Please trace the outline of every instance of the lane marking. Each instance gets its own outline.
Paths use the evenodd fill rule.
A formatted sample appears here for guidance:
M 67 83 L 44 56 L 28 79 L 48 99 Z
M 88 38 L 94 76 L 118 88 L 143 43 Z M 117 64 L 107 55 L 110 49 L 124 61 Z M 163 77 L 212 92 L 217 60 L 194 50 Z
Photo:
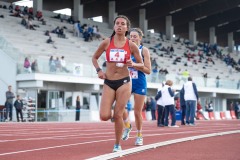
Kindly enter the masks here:
M 92 138 L 92 136 L 88 137 L 85 137 L 89 135 L 89 132 L 88 134 L 75 134 L 69 135 L 63 136 L 65 135 L 54 136 L 48 137 L 50 136 L 45 137 L 29 138 L 16 139 L 8 140 L 0 140 L 0 143 L 8 142 L 23 141 L 40 140 L 46 140 L 57 139 L 61 138 L 70 139 L 75 137 L 76 138 L 82 138 L 86 139 L 88 138 Z M 219 131 L 227 129 L 236 129 L 231 127 L 227 127 L 225 128 L 219 128 L 215 129 L 211 128 L 212 129 L 196 130 L 190 130 L 186 131 L 186 130 L 175 132 L 174 133 L 172 132 L 161 133 L 151 134 L 144 134 L 144 137 L 158 136 L 167 135 L 172 135 L 184 133 L 195 133 L 209 131 Z M 114 132 L 107 132 L 102 133 L 90 133 L 92 135 L 100 135 L 98 136 L 94 136 L 99 138 L 102 137 L 110 137 L 108 136 L 101 136 L 102 134 L 106 135 L 107 134 L 114 134 Z M 131 136 L 128 138 L 135 138 L 135 136 Z M 155 130 L 147 130 L 150 131 L 157 131 Z M 84 137 L 81 137 L 82 136 Z
M 145 145 L 141 147 L 138 147 L 127 149 L 123 151 L 122 151 L 120 155 L 113 153 L 102 155 L 103 156 L 110 156 L 112 158 L 120 157 L 124 155 L 130 154 L 142 151 L 147 149 L 156 148 L 160 146 L 164 146 L 161 144 L 164 143 L 165 145 L 169 144 L 173 144 L 173 142 L 177 141 L 182 142 L 178 139 L 174 140 L 165 141 L 166 143 L 166 144 L 163 142 L 153 144 Z M 39 148 L 27 150 L 18 151 L 14 152 L 0 153 L 0 156 L 10 155 L 15 154 L 31 152 L 44 150 L 60 148 L 74 146 L 86 144 L 97 143 L 109 141 L 111 141 L 115 140 L 115 138 L 113 139 L 109 139 L 94 141 L 84 142 L 71 144 L 63 145 L 48 147 Z M 200 137 L 198 136 L 194 136 L 192 137 L 184 138 L 180 138 L 180 140 L 182 140 L 187 141 L 184 139 L 190 140 L 197 139 L 201 139 L 196 137 Z M 214 134 L 221 135 L 225 135 L 223 134 L 228 132 L 220 132 L 218 133 L 214 133 L 202 135 L 199 136 L 211 135 Z M 229 134 L 237 132 L 238 133 L 240 133 L 240 130 L 235 130 L 237 131 L 229 131 Z M 97 157 L 93 157 L 96 158 L 100 157 L 100 159 L 99 160 L 103 157 L 99 156 Z M 188 131 L 191 132 L 198 132 L 196 131 Z M 157 134 L 158 135 L 166 135 L 164 134 Z M 178 133 L 171 133 L 174 134 L 180 134 Z M 156 136 L 156 134 L 154 134 L 153 135 L 154 136 Z M 187 133 L 185 132 L 180 132 L 183 133 Z M 165 133 L 168 134 L 172 134 L 170 133 Z M 147 135 L 148 136 L 152 136 L 152 135 Z M 137 149 L 140 148 L 141 150 Z M 135 137 L 130 137 L 133 138 Z M 172 143 L 167 143 L 170 142 Z M 220 128 L 219 130 L 221 130 Z M 206 131 L 208 131 L 207 129 Z M 144 149 L 141 149 L 142 148 Z M 115 157 L 112 157 L 113 156 Z
M 88 160 L 108 160 L 121 157 L 126 155 L 135 153 L 147 150 L 152 149 L 159 147 L 182 142 L 194 140 L 199 139 L 212 137 L 216 136 L 220 136 L 224 135 L 240 133 L 240 130 L 235 130 L 237 131 L 232 131 L 224 132 L 214 133 L 201 135 L 189 137 L 172 140 L 157 143 L 141 146 L 140 146 L 128 149 L 113 153 L 105 154 L 100 156 L 94 157 L 87 159 Z
M 74 146 L 85 144 L 97 143 L 109 141 L 114 140 L 116 139 L 108 139 L 104 140 L 94 141 L 79 143 L 64 145 L 56 146 L 41 148 L 33 149 L 29 150 L 25 150 L 13 152 L 1 153 L 0 156 L 10 155 L 14 154 L 23 153 L 36 151 L 45 150 L 57 148 L 61 148 L 65 147 Z

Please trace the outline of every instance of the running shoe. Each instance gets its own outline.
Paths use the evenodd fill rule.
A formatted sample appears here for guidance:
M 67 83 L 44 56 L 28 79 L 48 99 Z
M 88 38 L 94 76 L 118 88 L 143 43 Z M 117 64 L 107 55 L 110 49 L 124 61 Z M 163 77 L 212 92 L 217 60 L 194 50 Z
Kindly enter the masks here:
M 111 118 L 111 122 L 114 123 L 115 122 L 114 118 Z
M 137 137 L 135 143 L 136 146 L 140 146 L 143 145 L 143 138 L 141 137 Z
M 116 145 L 115 143 L 113 150 L 113 152 L 118 152 L 122 150 L 121 146 L 120 145 Z
M 130 123 L 130 128 L 125 128 L 122 136 L 122 140 L 127 140 L 129 137 L 130 131 L 131 133 L 132 127 Z

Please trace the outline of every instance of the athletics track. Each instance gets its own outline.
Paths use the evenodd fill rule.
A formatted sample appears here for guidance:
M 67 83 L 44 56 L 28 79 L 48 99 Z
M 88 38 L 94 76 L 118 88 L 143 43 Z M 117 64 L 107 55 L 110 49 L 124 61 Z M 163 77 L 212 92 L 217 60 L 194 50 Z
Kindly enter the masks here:
M 206 121 L 198 120 L 195 127 L 185 126 L 181 126 L 178 128 L 170 128 L 168 127 L 160 128 L 156 126 L 156 121 L 144 121 L 143 126 L 144 145 L 138 147 L 134 146 L 136 131 L 134 123 L 133 124 L 133 129 L 128 140 L 120 142 L 124 151 L 116 153 L 111 153 L 114 142 L 114 134 L 113 123 L 109 122 L 83 123 L 81 122 L 69 123 L 58 123 L 45 122 L 37 123 L 33 122 L 27 123 L 18 123 L 14 122 L 0 123 L 0 160 L 63 160 L 102 159 L 115 159 L 138 160 L 142 159 L 159 160 L 202 160 L 206 159 L 217 160 L 240 160 L 239 152 L 240 146 L 240 120 L 218 120 Z

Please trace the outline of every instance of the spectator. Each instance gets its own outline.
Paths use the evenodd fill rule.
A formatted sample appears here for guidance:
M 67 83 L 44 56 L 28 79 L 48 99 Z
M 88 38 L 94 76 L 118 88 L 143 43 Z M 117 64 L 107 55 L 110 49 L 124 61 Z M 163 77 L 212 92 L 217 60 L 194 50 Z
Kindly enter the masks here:
M 61 63 L 58 56 L 57 58 L 56 56 L 55 65 L 56 71 L 61 71 Z
M 156 82 L 157 75 L 158 71 L 158 67 L 156 65 L 154 69 L 153 67 L 152 73 L 152 77 L 151 82 Z
M 233 68 L 231 64 L 228 65 L 229 74 L 232 75 L 233 71 Z
M 72 24 L 76 23 L 75 22 L 73 18 L 73 16 L 71 16 L 67 19 L 68 23 Z
M 21 120 L 22 123 L 23 121 L 23 115 L 22 111 L 23 107 L 23 103 L 21 99 L 20 95 L 17 95 L 17 99 L 14 103 L 14 108 L 15 106 L 16 110 L 17 121 L 20 122 L 19 118 L 19 114 L 20 114 Z
M 13 9 L 13 3 L 10 4 L 8 9 L 10 10 L 10 13 Z
M 27 57 L 26 57 L 24 61 L 24 68 L 25 72 L 29 73 L 33 72 L 31 70 L 31 64 Z
M 23 18 L 22 16 L 21 24 L 25 27 L 27 28 L 27 23 L 28 25 L 27 18 L 25 15 Z
M 85 42 L 88 42 L 90 38 L 90 35 L 86 29 L 84 29 L 83 33 L 83 37 Z
M 166 67 L 163 71 L 163 80 L 166 81 L 166 75 L 169 73 Z
M 208 101 L 206 99 L 205 104 L 205 111 L 208 111 Z
M 28 12 L 29 16 L 33 16 L 33 8 L 31 6 L 28 10 Z
M 73 26 L 74 34 L 74 36 L 80 37 L 81 29 L 80 25 L 80 21 L 79 20 L 75 22 Z
M 34 60 L 31 65 L 31 68 L 32 72 L 38 72 L 38 65 L 37 60 Z
M 164 83 L 162 83 L 162 85 L 161 89 L 160 89 L 155 97 L 156 103 L 157 103 L 158 113 L 157 126 L 160 127 L 164 127 L 165 110 L 165 107 L 163 103 L 162 96 L 162 89 L 164 85 Z
M 24 15 L 28 14 L 28 6 L 25 6 L 24 9 Z
M 238 101 L 237 103 L 236 101 L 234 109 L 235 111 L 235 115 L 238 120 L 239 118 L 240 107 L 239 109 L 240 105 Z
M 183 89 L 181 89 L 179 95 L 180 101 L 180 105 L 182 113 L 181 118 L 181 125 L 185 125 L 186 124 L 185 121 L 186 109 L 186 105 L 184 97 L 184 93 Z
M 210 103 L 208 105 L 207 111 L 209 112 L 213 112 L 213 102 L 211 100 Z
M 5 104 L 6 110 L 5 119 L 6 123 L 8 121 L 12 121 L 12 117 L 13 105 L 13 100 L 15 97 L 14 93 L 12 91 L 12 87 L 10 84 L 8 87 L 8 91 L 6 93 L 6 100 Z
M 238 113 L 237 116 L 238 114 L 238 119 L 240 119 L 240 103 L 238 101 Z
M 181 70 L 180 68 L 179 68 L 176 73 L 176 84 L 180 84 L 181 78 L 181 73 L 182 75 Z
M 51 31 L 51 33 L 59 34 L 60 27 L 58 25 L 56 28 Z
M 43 20 L 43 16 L 41 11 L 37 11 L 36 16 L 36 18 L 39 20 L 37 21 L 42 21 Z
M 239 89 L 240 87 L 240 78 L 237 83 L 237 89 Z
M 150 100 L 151 98 L 151 110 L 152 120 L 156 120 L 156 104 L 155 100 L 151 97 Z
M 170 50 L 170 54 L 172 57 L 174 53 L 174 49 L 172 45 L 171 45 Z
M 154 66 L 158 66 L 157 63 L 157 62 L 156 58 L 152 58 L 151 56 L 151 65 Z
M 163 103 L 165 107 L 165 118 L 164 122 L 165 124 L 163 125 L 168 126 L 169 123 L 169 112 L 171 115 L 171 125 L 169 125 L 169 127 L 180 127 L 176 125 L 176 117 L 175 113 L 174 98 L 174 94 L 175 90 L 174 90 L 170 87 L 174 84 L 173 83 L 171 80 L 167 80 L 162 90 L 162 97 Z
M 57 48 L 54 43 L 55 43 L 52 39 L 50 35 L 46 42 L 47 43 L 52 44 L 55 49 L 57 49 Z
M 31 30 L 36 30 L 34 27 L 33 23 L 32 22 L 32 18 L 29 17 L 28 19 L 28 23 L 27 28 Z
M 98 26 L 93 26 L 93 35 L 96 39 L 101 40 L 99 39 L 104 39 L 104 37 L 100 32 Z
M 197 104 L 197 113 L 201 114 L 205 120 L 209 120 L 208 119 L 204 114 L 203 110 L 202 109 L 201 103 L 198 101 Z M 196 119 L 198 119 L 197 115 L 196 114 Z
M 160 68 L 158 72 L 158 79 L 160 82 L 161 83 L 166 80 L 165 79 L 164 76 L 165 78 L 165 73 L 163 68 Z
M 52 18 L 61 19 L 61 14 L 59 14 L 55 16 Z
M 76 103 L 76 121 L 79 121 L 80 119 L 80 111 L 81 107 L 80 102 L 80 96 L 77 96 Z
M 186 70 L 182 72 L 182 78 L 184 82 L 186 82 L 188 77 L 189 77 L 189 73 L 187 69 L 184 69 Z
M 203 74 L 204 82 L 204 86 L 207 87 L 207 82 L 208 74 L 206 73 Z
M 229 107 L 230 112 L 231 111 L 235 110 L 234 107 L 233 101 L 231 101 Z
M 216 78 L 216 88 L 219 88 L 220 79 L 218 75 Z
M 61 38 L 66 38 L 66 34 L 64 32 L 64 27 L 61 27 L 57 33 L 58 37 Z
M 67 73 L 69 73 L 69 71 L 66 67 L 66 62 L 64 58 L 64 56 L 62 56 L 60 60 L 61 70 L 62 73 L 63 71 Z
M 147 98 L 146 107 L 146 112 L 150 112 L 151 110 L 152 103 L 151 102 L 151 98 L 149 97 Z
M 53 56 L 51 56 L 49 60 L 49 66 L 50 72 L 55 72 L 56 70 L 56 66 L 55 62 L 53 58 Z
M 55 43 L 54 42 L 51 37 L 50 35 L 48 39 L 46 42 L 51 44 Z M 45 36 L 47 33 L 46 31 L 46 33 Z
M 194 120 L 196 107 L 196 102 L 197 102 L 199 98 L 198 95 L 198 91 L 195 83 L 193 81 L 192 83 L 192 78 L 190 77 L 188 77 L 188 82 L 186 82 L 183 86 L 182 90 L 183 90 L 185 102 L 186 104 L 186 124 L 191 126 L 195 126 Z
M 49 36 L 50 36 L 50 32 L 47 30 L 44 35 Z

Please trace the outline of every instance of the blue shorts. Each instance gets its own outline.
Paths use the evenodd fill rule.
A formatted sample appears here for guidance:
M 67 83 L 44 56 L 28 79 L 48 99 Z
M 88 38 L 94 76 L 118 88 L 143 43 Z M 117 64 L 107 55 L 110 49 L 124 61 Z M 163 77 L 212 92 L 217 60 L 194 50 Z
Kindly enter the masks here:
M 138 94 L 141 95 L 146 95 L 147 93 L 147 88 L 146 81 L 132 80 L 132 93 Z

